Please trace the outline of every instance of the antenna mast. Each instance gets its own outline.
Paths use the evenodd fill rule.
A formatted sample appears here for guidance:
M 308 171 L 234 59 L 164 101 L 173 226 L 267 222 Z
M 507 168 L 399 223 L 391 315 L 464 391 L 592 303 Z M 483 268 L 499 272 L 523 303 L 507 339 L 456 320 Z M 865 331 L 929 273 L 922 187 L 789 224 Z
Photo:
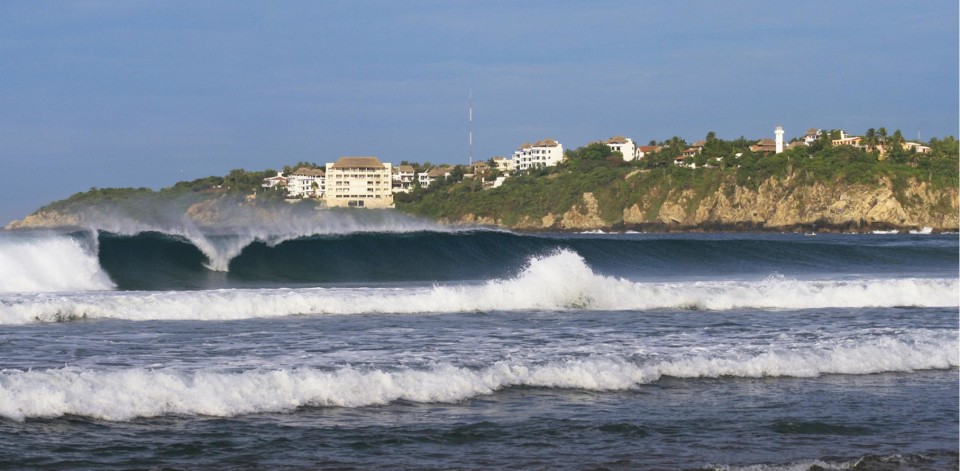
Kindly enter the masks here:
M 469 161 L 470 165 L 472 166 L 473 156 L 473 150 L 472 127 L 472 89 L 469 93 L 468 110 L 469 110 L 468 119 L 468 139 Z

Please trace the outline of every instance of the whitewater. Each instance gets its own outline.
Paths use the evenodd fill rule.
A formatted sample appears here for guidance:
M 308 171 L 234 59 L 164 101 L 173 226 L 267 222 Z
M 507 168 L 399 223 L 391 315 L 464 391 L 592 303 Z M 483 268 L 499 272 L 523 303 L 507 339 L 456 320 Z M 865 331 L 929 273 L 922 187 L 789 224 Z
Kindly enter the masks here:
M 842 280 L 797 280 L 778 276 L 746 281 L 698 281 L 678 283 L 639 283 L 595 274 L 577 254 L 563 251 L 532 260 L 516 278 L 490 281 L 476 285 L 447 285 L 424 287 L 368 288 L 235 289 L 188 292 L 148 292 L 70 293 L 53 295 L 0 295 L 0 325 L 102 318 L 137 320 L 203 320 L 216 321 L 312 314 L 339 315 L 376 313 L 411 314 L 460 312 L 550 310 L 607 311 L 611 310 L 696 309 L 721 311 L 735 309 L 789 309 L 921 306 L 933 307 L 958 306 L 958 279 L 920 278 Z
M 17 469 L 203 467 L 259 468 L 664 469 L 949 469 L 957 464 L 960 279 L 956 234 L 793 235 L 789 234 L 518 234 L 474 228 L 444 228 L 387 214 L 359 219 L 349 214 L 274 221 L 276 226 L 198 227 L 176 219 L 147 223 L 106 217 L 99 225 L 57 232 L 0 232 L 0 462 Z
M 304 406 L 357 407 L 388 404 L 400 400 L 419 402 L 456 402 L 511 387 L 522 386 L 607 391 L 630 389 L 660 380 L 664 376 L 675 378 L 764 377 L 814 377 L 824 374 L 868 374 L 958 367 L 957 336 L 926 332 L 912 332 L 906 335 L 880 337 L 847 345 L 796 351 L 766 351 L 759 354 L 739 350 L 708 354 L 663 355 L 639 364 L 623 358 L 609 356 L 535 364 L 500 362 L 477 370 L 445 364 L 426 370 L 401 369 L 397 370 L 342 368 L 331 371 L 299 367 L 271 371 L 253 370 L 235 373 L 204 369 L 197 371 L 133 368 L 101 372 L 73 367 L 39 371 L 0 371 L 0 416 L 20 421 L 30 417 L 57 417 L 69 414 L 108 420 L 127 420 L 171 414 L 227 416 L 267 412 L 289 412 Z

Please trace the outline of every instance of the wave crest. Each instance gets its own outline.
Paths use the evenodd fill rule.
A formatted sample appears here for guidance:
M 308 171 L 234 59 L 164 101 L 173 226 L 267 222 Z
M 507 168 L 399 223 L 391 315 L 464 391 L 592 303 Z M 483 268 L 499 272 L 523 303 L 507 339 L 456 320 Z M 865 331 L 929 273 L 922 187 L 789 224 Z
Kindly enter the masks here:
M 514 363 L 503 361 L 478 370 L 446 364 L 426 370 L 402 369 L 395 370 L 347 368 L 328 370 L 307 367 L 288 370 L 230 372 L 208 369 L 193 371 L 134 369 L 95 371 L 70 367 L 40 371 L 0 371 L 0 416 L 17 420 L 36 417 L 55 417 L 72 414 L 116 421 L 173 414 L 224 416 L 270 412 L 287 412 L 306 406 L 362 407 L 399 401 L 426 402 L 456 402 L 518 386 L 605 391 L 633 389 L 669 377 L 679 378 L 762 377 L 814 377 L 825 374 L 866 374 L 952 368 L 959 366 L 956 334 L 914 334 L 872 339 L 859 344 L 789 350 L 772 350 L 758 354 L 740 351 L 722 354 L 690 354 L 635 362 L 621 357 L 597 357 L 541 363 Z
M 553 254 L 533 258 L 522 272 L 513 278 L 492 280 L 480 285 L 448 285 L 428 287 L 382 288 L 235 289 L 177 292 L 120 292 L 0 297 L 0 324 L 18 324 L 69 320 L 83 318 L 106 318 L 136 320 L 229 320 L 311 314 L 340 315 L 376 313 L 396 314 L 544 310 L 624 310 L 683 309 L 725 310 L 738 309 L 792 309 L 918 306 L 940 307 L 958 305 L 958 279 L 885 279 L 810 281 L 774 276 L 761 281 L 726 281 L 659 283 L 646 283 L 599 275 L 593 272 L 578 254 L 563 249 Z

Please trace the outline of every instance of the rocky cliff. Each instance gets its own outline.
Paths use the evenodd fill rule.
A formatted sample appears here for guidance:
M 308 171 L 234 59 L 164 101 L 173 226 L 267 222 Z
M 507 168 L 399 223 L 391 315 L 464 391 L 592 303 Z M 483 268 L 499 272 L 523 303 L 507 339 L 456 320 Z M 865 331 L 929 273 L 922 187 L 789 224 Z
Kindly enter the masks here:
M 910 182 L 905 188 L 897 188 L 891 181 L 884 179 L 878 185 L 838 184 L 829 186 L 818 183 L 801 185 L 790 178 L 783 179 L 771 178 L 754 189 L 727 182 L 709 194 L 699 195 L 695 190 L 654 188 L 637 203 L 627 204 L 620 200 L 606 201 L 607 213 L 600 212 L 597 196 L 592 192 L 584 192 L 580 202 L 561 214 L 548 213 L 540 217 L 525 217 L 511 225 L 504 224 L 502 219 L 468 214 L 451 222 L 493 224 L 520 230 L 610 230 L 635 228 L 645 230 L 690 230 L 857 231 L 884 229 L 908 230 L 928 227 L 938 231 L 956 231 L 960 225 L 960 208 L 957 188 L 936 189 L 925 183 Z
M 78 227 L 82 225 L 82 221 L 80 215 L 55 211 L 41 211 L 25 217 L 24 219 L 12 221 L 3 228 L 7 230 L 67 227 Z

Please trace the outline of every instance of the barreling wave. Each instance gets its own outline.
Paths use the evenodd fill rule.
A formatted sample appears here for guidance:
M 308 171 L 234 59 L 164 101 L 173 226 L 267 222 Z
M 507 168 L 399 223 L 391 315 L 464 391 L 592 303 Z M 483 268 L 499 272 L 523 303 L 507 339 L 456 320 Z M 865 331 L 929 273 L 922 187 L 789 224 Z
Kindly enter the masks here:
M 795 350 L 771 350 L 760 353 L 741 351 L 720 354 L 694 353 L 642 360 L 608 356 L 534 363 L 497 362 L 481 369 L 445 364 L 422 370 L 403 368 L 393 370 L 346 367 L 335 369 L 304 368 L 234 372 L 212 369 L 190 370 L 132 368 L 100 371 L 70 367 L 46 370 L 0 370 L 0 416 L 17 420 L 38 417 L 57 417 L 70 414 L 117 421 L 174 414 L 185 415 L 232 416 L 255 413 L 286 412 L 309 406 L 363 407 L 400 401 L 425 402 L 456 402 L 518 386 L 599 391 L 629 390 L 667 378 L 708 378 L 815 377 L 826 374 L 856 375 L 952 368 L 959 366 L 956 333 L 920 331 L 830 346 L 811 346 Z
M 956 276 L 957 243 L 955 239 L 929 239 L 917 244 L 903 236 L 855 238 L 849 243 L 842 238 L 784 238 L 649 236 L 583 236 L 523 235 L 499 231 L 468 229 L 443 232 L 414 225 L 368 224 L 363 231 L 280 236 L 260 235 L 204 235 L 198 246 L 198 239 L 154 231 L 129 235 L 102 232 L 99 237 L 100 263 L 120 289 L 156 290 L 167 289 L 198 289 L 278 283 L 306 284 L 352 282 L 455 281 L 498 278 L 517 273 L 530 258 L 561 249 L 577 252 L 591 266 L 603 272 L 644 278 L 687 277 L 692 273 L 717 277 L 779 273 L 795 274 L 846 273 L 864 274 L 909 273 L 919 270 Z M 211 272 L 210 265 L 228 273 Z
M 859 276 L 922 272 L 927 275 L 957 276 L 957 240 L 944 236 L 914 240 L 909 236 L 842 238 L 691 236 L 524 235 L 501 231 L 464 228 L 443 230 L 417 221 L 381 219 L 356 221 L 343 216 L 322 226 L 286 227 L 235 234 L 211 234 L 195 229 L 162 229 L 118 223 L 89 232 L 67 235 L 9 234 L 0 240 L 1 292 L 75 291 L 108 289 L 139 290 L 198 289 L 332 283 L 429 282 L 475 281 L 509 277 L 521 270 L 530 259 L 560 250 L 575 252 L 599 272 L 643 279 L 688 278 L 693 274 L 717 278 L 782 273 L 790 275 L 849 273 Z
M 29 238 L 0 237 L 0 293 L 11 293 L 92 290 L 104 290 L 113 289 L 114 285 L 102 269 L 93 251 L 74 238 L 49 234 L 44 234 Z
M 91 207 L 84 216 L 86 228 L 91 231 L 130 237 L 135 237 L 145 234 L 162 234 L 174 240 L 188 242 L 204 256 L 203 267 L 211 271 L 228 272 L 232 260 L 251 244 L 260 243 L 272 247 L 285 241 L 304 237 L 372 233 L 385 233 L 398 234 L 423 231 L 442 232 L 452 232 L 469 229 L 443 226 L 427 220 L 414 218 L 394 211 L 345 211 L 335 210 L 323 211 L 307 210 L 289 205 L 275 206 L 264 212 L 241 206 L 225 206 L 221 201 L 216 210 L 221 219 L 229 220 L 229 224 L 223 221 L 211 226 L 201 226 L 192 219 L 183 215 L 162 217 L 150 221 L 109 211 L 104 213 Z
M 118 292 L 12 296 L 0 297 L 0 324 L 18 324 L 104 318 L 135 320 L 229 320 L 297 315 L 406 314 L 495 311 L 696 309 L 700 310 L 845 308 L 919 306 L 930 307 L 957 306 L 960 283 L 954 278 L 865 279 L 847 280 L 799 280 L 775 275 L 759 281 L 715 281 L 656 283 L 639 282 L 596 274 L 578 254 L 567 249 L 549 255 L 532 258 L 522 272 L 515 277 L 495 279 L 483 283 L 390 288 L 235 289 L 169 292 Z
M 262 283 L 328 283 L 351 282 L 434 281 L 487 279 L 518 271 L 529 256 L 557 246 L 555 242 L 496 231 L 465 230 L 446 232 L 422 231 L 400 232 L 364 232 L 304 236 L 281 241 L 271 241 L 230 236 L 207 236 L 209 243 L 244 247 L 225 264 L 225 273 L 215 273 L 206 268 L 209 263 L 208 255 L 186 238 L 151 232 L 128 236 L 106 233 L 99 234 L 99 255 L 101 264 L 122 289 L 189 289 L 256 285 Z

